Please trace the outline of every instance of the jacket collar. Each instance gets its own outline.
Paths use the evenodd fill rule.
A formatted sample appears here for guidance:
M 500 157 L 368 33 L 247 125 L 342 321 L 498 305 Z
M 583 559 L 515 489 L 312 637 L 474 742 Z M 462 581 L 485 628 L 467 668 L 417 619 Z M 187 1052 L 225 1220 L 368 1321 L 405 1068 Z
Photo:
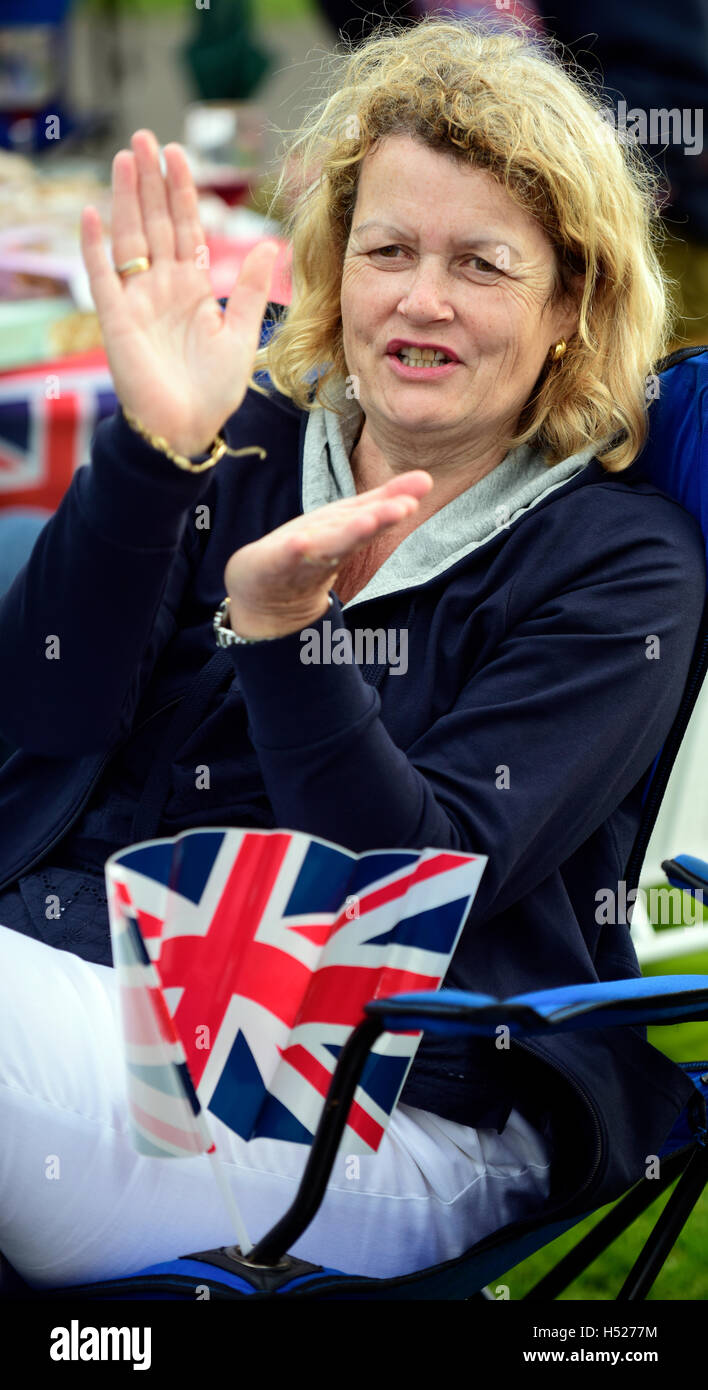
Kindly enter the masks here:
M 431 581 L 510 525 L 554 491 L 584 471 L 602 445 L 599 441 L 549 468 L 538 451 L 526 444 L 509 452 L 498 466 L 456 497 L 407 536 L 362 589 L 344 608 Z M 349 401 L 341 394 L 342 417 L 328 408 L 316 407 L 309 413 L 304 434 L 302 466 L 302 506 L 305 513 L 331 502 L 357 494 L 349 460 L 364 413 L 356 400 Z

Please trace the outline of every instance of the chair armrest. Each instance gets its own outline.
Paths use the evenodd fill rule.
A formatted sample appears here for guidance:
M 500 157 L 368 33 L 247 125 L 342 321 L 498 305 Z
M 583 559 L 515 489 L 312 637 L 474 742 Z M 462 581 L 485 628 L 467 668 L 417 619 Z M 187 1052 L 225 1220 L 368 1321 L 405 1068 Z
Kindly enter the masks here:
M 480 994 L 449 990 L 402 994 L 372 1001 L 365 1006 L 365 1014 L 391 1032 L 424 1031 L 439 1034 L 493 1036 L 500 1025 L 508 1026 L 511 1036 L 519 1037 L 621 1025 L 652 1024 L 656 1025 L 708 1020 L 708 975 L 672 975 L 661 977 L 606 981 L 565 986 L 556 989 L 536 991 L 502 1000 Z
M 702 902 L 703 892 L 708 890 L 708 862 L 691 855 L 678 855 L 674 859 L 664 860 L 661 865 L 671 885 L 701 896 Z

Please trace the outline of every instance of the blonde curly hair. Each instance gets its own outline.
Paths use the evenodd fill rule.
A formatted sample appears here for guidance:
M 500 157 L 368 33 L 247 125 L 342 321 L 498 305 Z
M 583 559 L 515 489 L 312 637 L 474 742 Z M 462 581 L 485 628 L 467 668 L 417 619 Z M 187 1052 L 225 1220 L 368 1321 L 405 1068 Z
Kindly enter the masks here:
M 270 205 L 281 203 L 292 175 L 292 152 L 298 160 L 301 184 L 282 225 L 292 245 L 292 298 L 267 344 L 256 353 L 250 385 L 262 391 L 255 374 L 266 371 L 274 387 L 307 411 L 325 406 L 338 412 L 348 369 L 344 355 L 340 299 L 342 271 L 363 159 L 376 143 L 393 134 L 405 133 L 490 173 L 544 229 L 557 253 L 553 303 L 582 283 L 578 328 L 559 367 L 546 363 L 507 443 L 510 449 L 528 442 L 540 451 L 549 467 L 596 441 L 605 447 L 597 456 L 609 473 L 628 467 L 643 447 L 647 432 L 647 378 L 669 347 L 674 310 L 670 288 L 657 255 L 662 241 L 659 176 L 643 151 L 618 139 L 601 92 L 552 39 L 541 39 L 517 21 L 500 34 L 473 20 L 429 16 L 409 28 L 389 21 L 358 47 L 326 56 L 327 91 L 293 136 L 290 165 L 283 163 Z

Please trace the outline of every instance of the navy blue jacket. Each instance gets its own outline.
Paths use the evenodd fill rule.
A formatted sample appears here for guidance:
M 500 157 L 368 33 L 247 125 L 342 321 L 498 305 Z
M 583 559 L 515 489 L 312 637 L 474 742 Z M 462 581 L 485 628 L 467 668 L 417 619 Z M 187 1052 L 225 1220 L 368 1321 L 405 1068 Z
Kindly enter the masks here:
M 639 974 L 627 922 L 604 923 L 595 895 L 618 889 L 638 827 L 643 780 L 677 713 L 703 609 L 706 580 L 703 538 L 693 518 L 642 476 L 640 466 L 611 477 L 596 460 L 436 577 L 342 609 L 338 599 L 321 623 L 408 631 L 408 672 L 393 676 L 384 665 L 304 665 L 299 633 L 269 643 L 217 651 L 210 622 L 224 594 L 224 566 L 233 551 L 302 512 L 300 464 L 308 415 L 276 392 L 268 399 L 251 390 L 224 430 L 230 446 L 261 445 L 268 458 L 228 458 L 202 475 L 183 473 L 130 430 L 120 410 L 96 428 L 90 466 L 81 468 L 0 606 L 0 731 L 18 750 L 0 770 L 0 890 L 53 854 L 84 808 L 102 773 L 141 738 L 147 776 L 133 828 L 141 839 L 198 825 L 280 826 L 316 834 L 356 851 L 382 847 L 449 847 L 490 856 L 445 984 L 501 996 L 543 987 Z M 570 1213 L 609 1201 L 640 1176 L 695 1090 L 679 1068 L 647 1043 L 643 1029 L 613 1028 L 497 1047 L 489 1040 L 423 1039 L 401 1100 L 473 1124 L 503 1127 L 512 1104 L 534 1119 L 550 1107 L 556 1155 L 551 1199 Z M 195 767 L 209 765 L 211 789 L 195 789 Z M 47 639 L 59 636 L 62 659 L 47 660 Z M 209 507 L 209 530 L 196 524 L 204 504 Z

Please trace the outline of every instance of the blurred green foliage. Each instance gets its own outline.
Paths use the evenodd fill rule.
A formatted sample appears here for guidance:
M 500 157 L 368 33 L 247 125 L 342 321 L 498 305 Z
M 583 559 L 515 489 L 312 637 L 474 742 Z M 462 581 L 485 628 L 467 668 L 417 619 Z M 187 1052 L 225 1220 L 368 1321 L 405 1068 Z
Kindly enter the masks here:
M 262 24 L 272 19 L 294 19 L 317 12 L 316 0 L 256 0 L 258 21 Z M 195 7 L 194 0 L 112 0 L 112 8 L 117 8 L 123 15 L 152 15 L 158 13 L 186 11 L 193 12 Z M 106 9 L 105 0 L 74 0 L 76 12 L 85 10 L 97 14 Z M 215 6 L 219 0 L 213 0 Z

